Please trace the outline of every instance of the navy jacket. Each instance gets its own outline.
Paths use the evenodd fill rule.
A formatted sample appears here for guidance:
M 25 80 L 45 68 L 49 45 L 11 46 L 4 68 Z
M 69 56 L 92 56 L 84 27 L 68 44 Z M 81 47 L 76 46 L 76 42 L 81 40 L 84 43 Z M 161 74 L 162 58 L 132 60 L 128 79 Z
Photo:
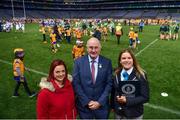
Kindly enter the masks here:
M 116 100 L 116 96 L 118 95 L 118 91 L 119 89 L 116 81 L 116 77 L 114 78 L 113 83 L 113 87 L 111 95 L 111 105 L 113 109 L 114 109 L 117 114 L 124 116 L 130 119 L 133 118 L 138 117 L 142 115 L 144 110 L 143 109 L 143 104 L 147 102 L 148 102 L 149 98 L 149 87 L 148 83 L 147 78 L 145 78 L 142 76 L 138 77 L 136 73 L 136 71 L 134 68 L 132 72 L 130 75 L 128 80 L 136 80 L 140 81 L 140 95 L 136 97 L 126 97 L 126 103 L 125 105 L 121 105 L 121 110 L 118 109 L 120 105 Z M 117 76 L 119 83 L 120 85 L 121 83 L 121 79 L 120 75 L 121 71 L 117 74 L 118 78 Z
M 96 110 L 98 114 L 98 110 L 101 111 L 102 116 L 107 116 L 110 106 L 109 105 L 109 96 L 111 92 L 112 86 L 112 65 L 110 60 L 100 55 L 99 58 L 98 67 L 98 71 L 95 84 L 93 84 L 92 79 L 90 67 L 88 57 L 88 55 L 86 55 L 82 57 L 75 60 L 74 66 L 73 77 L 73 81 L 72 81 L 74 89 L 77 99 L 77 106 L 78 110 L 85 111 L 86 111 L 89 109 L 86 107 L 91 100 L 98 101 L 101 105 L 100 109 Z

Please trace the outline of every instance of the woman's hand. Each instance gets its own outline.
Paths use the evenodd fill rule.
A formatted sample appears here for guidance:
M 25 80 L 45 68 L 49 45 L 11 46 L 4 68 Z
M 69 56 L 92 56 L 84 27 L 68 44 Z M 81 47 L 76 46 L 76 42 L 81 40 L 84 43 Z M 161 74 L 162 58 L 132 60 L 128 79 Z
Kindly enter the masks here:
M 116 96 L 117 100 L 120 104 L 125 104 L 126 102 L 126 97 L 124 96 Z

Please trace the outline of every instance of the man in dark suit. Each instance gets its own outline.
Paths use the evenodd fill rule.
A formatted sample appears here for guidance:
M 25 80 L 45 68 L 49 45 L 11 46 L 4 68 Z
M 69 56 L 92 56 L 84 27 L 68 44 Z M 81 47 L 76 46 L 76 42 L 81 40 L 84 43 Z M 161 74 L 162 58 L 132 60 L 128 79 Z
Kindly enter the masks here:
M 86 55 L 82 57 L 75 60 L 73 74 L 73 81 L 72 81 L 75 93 L 77 97 L 77 102 L 76 100 L 78 112 L 81 119 L 107 119 L 109 114 L 109 95 L 111 91 L 112 85 L 112 65 L 110 60 L 100 55 L 101 47 L 101 45 L 98 39 L 93 37 L 94 38 L 90 38 L 87 42 L 87 49 L 88 55 Z

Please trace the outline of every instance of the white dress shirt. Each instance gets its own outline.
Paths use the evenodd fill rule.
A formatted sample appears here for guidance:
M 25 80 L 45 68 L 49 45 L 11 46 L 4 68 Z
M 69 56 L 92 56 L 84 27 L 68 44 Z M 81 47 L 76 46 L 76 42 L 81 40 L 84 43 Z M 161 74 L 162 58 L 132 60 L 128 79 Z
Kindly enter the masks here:
M 125 81 L 125 78 L 123 76 L 123 72 L 127 72 L 129 76 L 132 72 L 133 68 L 132 66 L 129 70 L 126 70 L 123 68 L 120 75 L 121 75 L 121 81 Z

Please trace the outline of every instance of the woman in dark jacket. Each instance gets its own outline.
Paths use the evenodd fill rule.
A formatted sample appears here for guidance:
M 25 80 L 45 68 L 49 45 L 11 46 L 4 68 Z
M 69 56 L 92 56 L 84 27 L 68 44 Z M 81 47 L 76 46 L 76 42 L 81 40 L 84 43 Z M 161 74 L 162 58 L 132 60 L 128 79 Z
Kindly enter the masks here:
M 143 104 L 149 101 L 149 87 L 148 83 L 147 78 L 144 71 L 143 70 L 137 62 L 137 61 L 134 55 L 130 49 L 124 49 L 119 55 L 118 63 L 118 67 L 115 71 L 115 76 L 113 81 L 114 81 L 113 87 L 111 100 L 112 106 L 115 112 L 115 118 L 118 119 L 142 119 L 143 117 Z M 135 82 L 131 84 L 130 81 Z M 128 83 L 128 84 L 125 83 L 129 82 Z

